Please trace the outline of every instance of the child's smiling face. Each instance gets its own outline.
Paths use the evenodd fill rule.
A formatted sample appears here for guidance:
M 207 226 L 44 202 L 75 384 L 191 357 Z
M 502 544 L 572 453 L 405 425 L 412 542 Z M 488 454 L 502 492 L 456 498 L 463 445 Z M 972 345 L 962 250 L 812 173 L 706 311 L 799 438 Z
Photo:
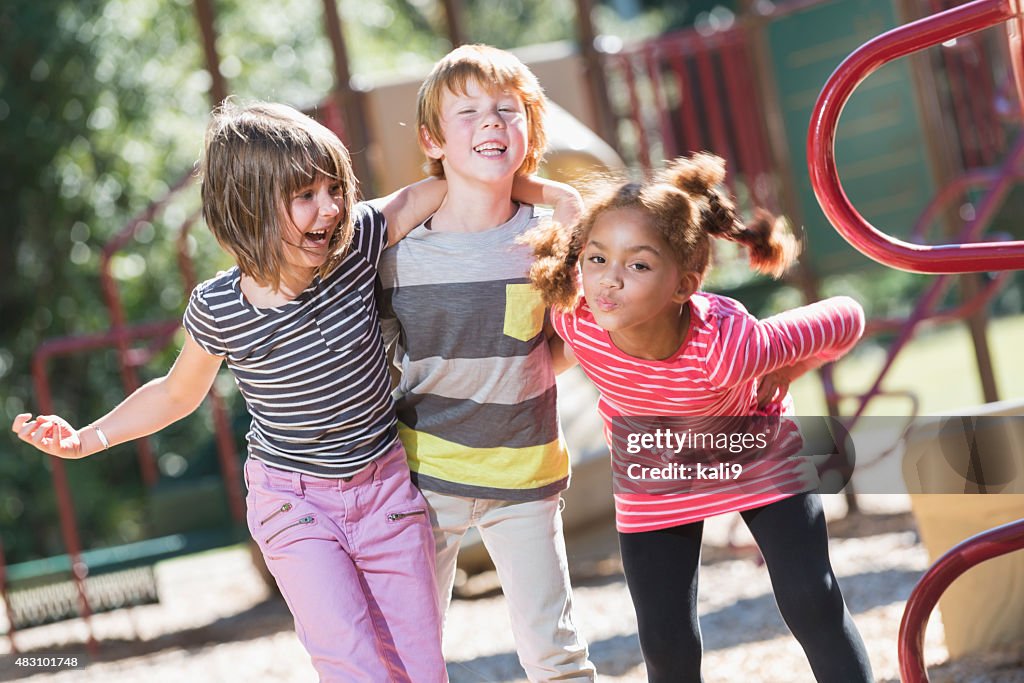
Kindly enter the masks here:
M 443 142 L 433 140 L 425 130 L 421 132 L 428 155 L 432 158 L 443 160 L 446 176 L 450 181 L 457 178 L 490 183 L 511 180 L 526 158 L 528 143 L 528 124 L 525 109 L 521 97 L 514 91 L 485 87 L 474 78 L 466 82 L 465 92 L 445 91 L 441 99 L 440 120 Z
M 584 295 L 597 323 L 608 332 L 623 332 L 649 324 L 670 323 L 678 319 L 681 305 L 687 301 L 694 288 L 693 274 L 682 273 L 668 245 L 653 227 L 643 211 L 635 208 L 608 209 L 596 219 L 586 241 L 581 257 Z
M 319 268 L 325 263 L 331 251 L 334 233 L 338 230 L 344 204 L 342 187 L 337 181 L 322 176 L 315 181 L 293 193 L 282 226 L 285 232 L 283 239 L 283 253 L 285 266 L 297 273 Z

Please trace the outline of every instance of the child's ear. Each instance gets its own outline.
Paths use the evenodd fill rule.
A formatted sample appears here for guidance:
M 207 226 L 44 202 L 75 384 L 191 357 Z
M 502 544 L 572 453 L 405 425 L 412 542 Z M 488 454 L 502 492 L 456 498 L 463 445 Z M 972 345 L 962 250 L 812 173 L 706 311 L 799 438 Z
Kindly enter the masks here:
M 678 289 L 673 293 L 672 300 L 677 303 L 683 304 L 700 288 L 701 280 L 697 274 L 691 271 L 681 274 Z
M 439 145 L 434 141 L 431 135 L 425 126 L 421 126 L 420 133 L 421 144 L 426 155 L 433 159 L 442 159 L 444 155 L 443 151 Z

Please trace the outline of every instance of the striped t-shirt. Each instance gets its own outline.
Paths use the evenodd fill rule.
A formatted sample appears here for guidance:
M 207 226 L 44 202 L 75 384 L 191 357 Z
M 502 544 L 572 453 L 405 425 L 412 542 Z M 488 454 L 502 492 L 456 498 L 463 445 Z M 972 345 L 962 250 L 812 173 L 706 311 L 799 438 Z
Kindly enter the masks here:
M 240 271 L 235 267 L 195 287 L 183 318 L 186 331 L 208 353 L 225 357 L 253 420 L 247 436 L 249 456 L 282 469 L 331 478 L 350 476 L 393 448 L 397 436 L 393 403 L 374 290 L 377 265 L 387 240 L 385 216 L 368 204 L 360 203 L 353 212 L 355 230 L 352 244 L 344 260 L 323 279 L 318 276 L 293 300 L 274 308 L 256 308 L 247 301 L 240 288 Z
M 543 327 L 546 311 L 538 291 L 530 285 L 528 276 L 533 257 L 531 248 L 516 241 L 541 218 L 539 209 L 523 204 L 508 222 L 490 230 L 472 233 L 438 232 L 423 224 L 383 255 L 380 266 L 384 336 L 395 345 L 395 361 L 403 373 L 396 391 L 399 431 L 415 480 L 421 488 L 460 496 L 522 501 L 549 497 L 565 488 L 568 477 L 568 458 L 557 420 L 555 376 Z
M 847 297 L 835 297 L 758 321 L 739 302 L 723 296 L 699 292 L 689 298 L 690 324 L 686 339 L 675 354 L 664 360 L 639 359 L 619 351 L 606 331 L 598 326 L 584 298 L 573 311 L 553 313 L 553 325 L 575 354 L 583 370 L 600 391 L 598 410 L 604 421 L 606 437 L 611 444 L 613 419 L 622 416 L 739 416 L 790 412 L 791 400 L 787 394 L 782 403 L 759 411 L 757 404 L 757 381 L 767 373 L 805 359 L 818 358 L 827 361 L 837 359 L 854 345 L 863 332 L 864 318 L 860 304 Z M 787 465 L 783 460 L 765 466 L 763 491 L 752 491 L 748 481 L 741 489 L 722 481 L 722 488 L 712 492 L 666 495 L 615 493 L 617 530 L 626 533 L 652 531 L 692 522 L 726 512 L 761 507 L 799 491 L 803 486 L 795 467 L 792 473 L 793 482 L 779 481 L 789 473 L 771 469 Z

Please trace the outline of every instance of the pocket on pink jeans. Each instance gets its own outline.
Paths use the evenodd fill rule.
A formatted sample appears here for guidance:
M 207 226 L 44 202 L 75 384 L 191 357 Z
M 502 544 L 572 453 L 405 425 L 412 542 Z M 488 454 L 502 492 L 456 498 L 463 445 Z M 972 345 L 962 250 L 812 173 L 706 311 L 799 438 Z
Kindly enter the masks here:
M 408 501 L 396 501 L 386 509 L 384 516 L 385 524 L 384 536 L 395 540 L 404 539 L 398 542 L 409 552 L 417 552 L 422 548 L 433 558 L 434 549 L 433 530 L 427 506 L 423 499 Z
M 304 529 L 307 529 L 316 524 L 316 516 L 312 514 L 306 514 L 294 519 L 287 520 L 275 529 L 269 530 L 264 534 L 264 543 L 269 547 L 278 547 L 289 541 L 289 536 L 298 535 L 302 535 Z
M 262 545 L 269 547 L 279 547 L 295 537 L 300 537 L 308 533 L 309 529 L 317 524 L 316 515 L 308 510 L 308 506 L 302 505 L 302 500 L 292 499 L 282 492 L 256 485 L 251 488 L 247 502 L 252 506 L 248 517 L 251 535 Z
M 427 515 L 425 506 L 424 508 L 404 509 L 387 513 L 386 520 L 390 523 L 400 523 L 404 521 L 418 521 L 426 519 Z

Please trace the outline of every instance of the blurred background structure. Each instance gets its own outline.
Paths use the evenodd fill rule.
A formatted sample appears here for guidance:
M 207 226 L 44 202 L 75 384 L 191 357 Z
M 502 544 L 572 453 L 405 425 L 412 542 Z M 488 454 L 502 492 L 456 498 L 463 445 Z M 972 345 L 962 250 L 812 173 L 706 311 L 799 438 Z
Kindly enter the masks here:
M 641 175 L 676 155 L 707 148 L 728 159 L 731 188 L 746 210 L 758 204 L 785 215 L 806 239 L 805 252 L 792 278 L 780 283 L 753 276 L 735 252 L 722 248 L 709 287 L 736 297 L 760 316 L 827 294 L 853 294 L 872 318 L 866 340 L 851 358 L 794 387 L 801 414 L 890 415 L 965 411 L 981 404 L 1024 397 L 1024 363 L 1013 340 L 1024 338 L 1024 277 L 1019 273 L 924 276 L 881 268 L 847 245 L 826 220 L 813 194 L 807 162 L 807 129 L 818 93 L 841 60 L 864 42 L 898 25 L 959 5 L 956 0 L 499 0 L 247 0 L 8 0 L 0 10 L 0 225 L 7 246 L 0 251 L 0 417 L 53 410 L 80 424 L 93 419 L 174 360 L 181 311 L 192 286 L 230 263 L 200 224 L 193 170 L 209 109 L 228 96 L 286 101 L 321 119 L 347 142 L 366 196 L 386 193 L 423 175 L 414 127 L 415 91 L 433 61 L 459 42 L 484 42 L 515 51 L 537 73 L 554 105 L 544 174 L 572 181 L 594 168 L 619 168 Z M 245 539 L 238 465 L 248 418 L 226 372 L 218 381 L 205 410 L 153 436 L 82 463 L 57 463 L 10 440 L 0 444 L 0 568 L 13 644 L 18 629 L 79 614 L 158 599 L 152 567 L 156 561 Z M 961 37 L 881 68 L 860 86 L 844 110 L 836 141 L 836 162 L 848 196 L 868 220 L 909 241 L 947 242 L 969 233 L 973 239 L 1024 239 L 1024 197 L 1015 185 L 1020 169 L 999 166 L 1022 132 L 1005 34 L 995 28 Z M 563 382 L 563 416 L 577 463 L 566 524 L 583 526 L 609 507 L 608 487 L 597 464 L 606 458 L 596 422 L 579 407 L 591 402 L 589 384 L 571 376 Z M 483 561 L 468 554 L 463 567 L 472 573 Z

